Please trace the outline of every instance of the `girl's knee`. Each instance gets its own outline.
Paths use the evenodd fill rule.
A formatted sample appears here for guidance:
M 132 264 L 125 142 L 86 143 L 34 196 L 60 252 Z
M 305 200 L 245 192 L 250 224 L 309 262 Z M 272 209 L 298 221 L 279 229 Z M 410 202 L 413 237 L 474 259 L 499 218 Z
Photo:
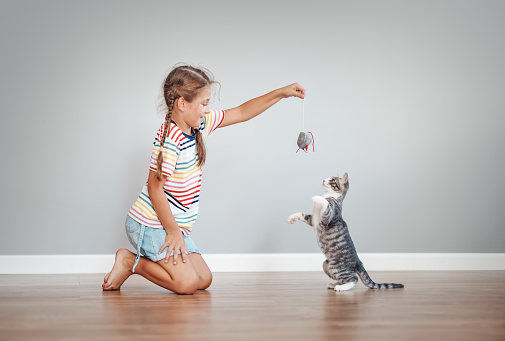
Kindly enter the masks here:
M 206 274 L 205 275 L 200 277 L 200 284 L 199 289 L 203 290 L 209 288 L 213 280 L 212 273 L 208 272 L 210 273 Z
M 201 276 L 194 276 L 186 279 L 177 283 L 176 283 L 175 287 L 173 291 L 179 294 L 194 294 L 198 290 L 204 290 L 210 287 L 213 278 L 211 273 Z
M 178 294 L 182 294 L 189 295 L 194 293 L 199 289 L 200 283 L 198 276 L 188 276 L 174 283 L 174 288 L 171 290 Z

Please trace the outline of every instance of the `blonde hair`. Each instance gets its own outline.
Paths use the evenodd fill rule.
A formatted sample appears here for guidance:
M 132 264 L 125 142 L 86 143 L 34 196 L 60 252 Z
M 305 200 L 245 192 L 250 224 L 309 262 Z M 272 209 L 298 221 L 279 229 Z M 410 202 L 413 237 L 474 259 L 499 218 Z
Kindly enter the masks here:
M 213 79 L 212 74 L 208 70 L 187 65 L 180 65 L 173 68 L 164 81 L 162 90 L 166 107 L 166 114 L 163 134 L 160 143 L 160 150 L 157 161 L 157 179 L 161 181 L 162 177 L 163 149 L 164 143 L 170 127 L 173 108 L 175 103 L 178 98 L 182 97 L 187 101 L 191 103 L 198 95 L 201 90 L 216 83 Z M 205 146 L 202 135 L 199 129 L 194 129 L 198 160 L 197 166 L 201 167 L 205 164 L 206 154 Z

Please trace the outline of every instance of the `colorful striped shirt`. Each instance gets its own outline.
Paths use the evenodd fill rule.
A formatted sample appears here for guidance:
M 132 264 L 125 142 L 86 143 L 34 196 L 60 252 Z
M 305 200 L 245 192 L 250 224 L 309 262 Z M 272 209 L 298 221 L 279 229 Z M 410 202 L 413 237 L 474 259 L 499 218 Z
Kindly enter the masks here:
M 163 187 L 173 215 L 176 221 L 184 235 L 189 235 L 198 215 L 199 197 L 201 185 L 202 169 L 197 164 L 198 159 L 195 136 L 190 136 L 182 132 L 172 120 L 163 148 L 162 174 L 168 177 Z M 136 201 L 129 210 L 128 215 L 141 224 L 155 228 L 163 227 L 155 211 L 149 196 L 146 182 Z M 224 121 L 224 111 L 210 111 L 205 117 L 199 129 L 204 139 Z M 160 145 L 165 123 L 163 123 L 156 136 L 151 158 L 150 170 L 157 172 L 157 160 L 160 149 Z

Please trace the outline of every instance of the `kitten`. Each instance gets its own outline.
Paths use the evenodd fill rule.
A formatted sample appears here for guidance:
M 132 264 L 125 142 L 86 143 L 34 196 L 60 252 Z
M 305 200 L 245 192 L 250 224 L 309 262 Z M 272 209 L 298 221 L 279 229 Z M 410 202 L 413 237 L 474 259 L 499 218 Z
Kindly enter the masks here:
M 300 220 L 314 227 L 319 245 L 326 258 L 323 264 L 324 273 L 337 282 L 329 284 L 328 288 L 337 291 L 343 291 L 348 290 L 355 286 L 358 281 L 358 275 L 364 284 L 373 289 L 394 288 L 404 288 L 403 284 L 386 283 L 382 284 L 375 283 L 369 276 L 364 267 L 357 254 L 346 223 L 342 217 L 342 204 L 349 187 L 348 175 L 346 172 L 342 178 L 334 177 L 323 180 L 324 195 L 311 197 L 314 204 L 312 215 L 303 213 L 295 213 L 288 218 L 288 223 L 292 224 L 296 221 Z

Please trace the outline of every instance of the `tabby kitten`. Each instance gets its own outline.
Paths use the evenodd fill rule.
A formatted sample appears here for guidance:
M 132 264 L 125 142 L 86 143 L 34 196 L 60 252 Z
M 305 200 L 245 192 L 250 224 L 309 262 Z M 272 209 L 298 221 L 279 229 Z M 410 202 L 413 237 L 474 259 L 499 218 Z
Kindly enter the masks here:
M 346 172 L 342 178 L 334 177 L 323 180 L 324 195 L 311 197 L 314 204 L 312 215 L 303 213 L 296 213 L 291 215 L 288 219 L 288 223 L 292 224 L 299 220 L 311 225 L 316 231 L 318 243 L 326 258 L 323 264 L 324 272 L 332 279 L 336 281 L 335 283 L 330 283 L 328 288 L 337 291 L 343 291 L 348 290 L 355 286 L 358 281 L 358 275 L 365 285 L 372 289 L 395 288 L 404 288 L 403 284 L 386 283 L 382 284 L 376 283 L 370 278 L 357 254 L 346 223 L 342 217 L 342 204 L 349 187 L 348 175 Z

